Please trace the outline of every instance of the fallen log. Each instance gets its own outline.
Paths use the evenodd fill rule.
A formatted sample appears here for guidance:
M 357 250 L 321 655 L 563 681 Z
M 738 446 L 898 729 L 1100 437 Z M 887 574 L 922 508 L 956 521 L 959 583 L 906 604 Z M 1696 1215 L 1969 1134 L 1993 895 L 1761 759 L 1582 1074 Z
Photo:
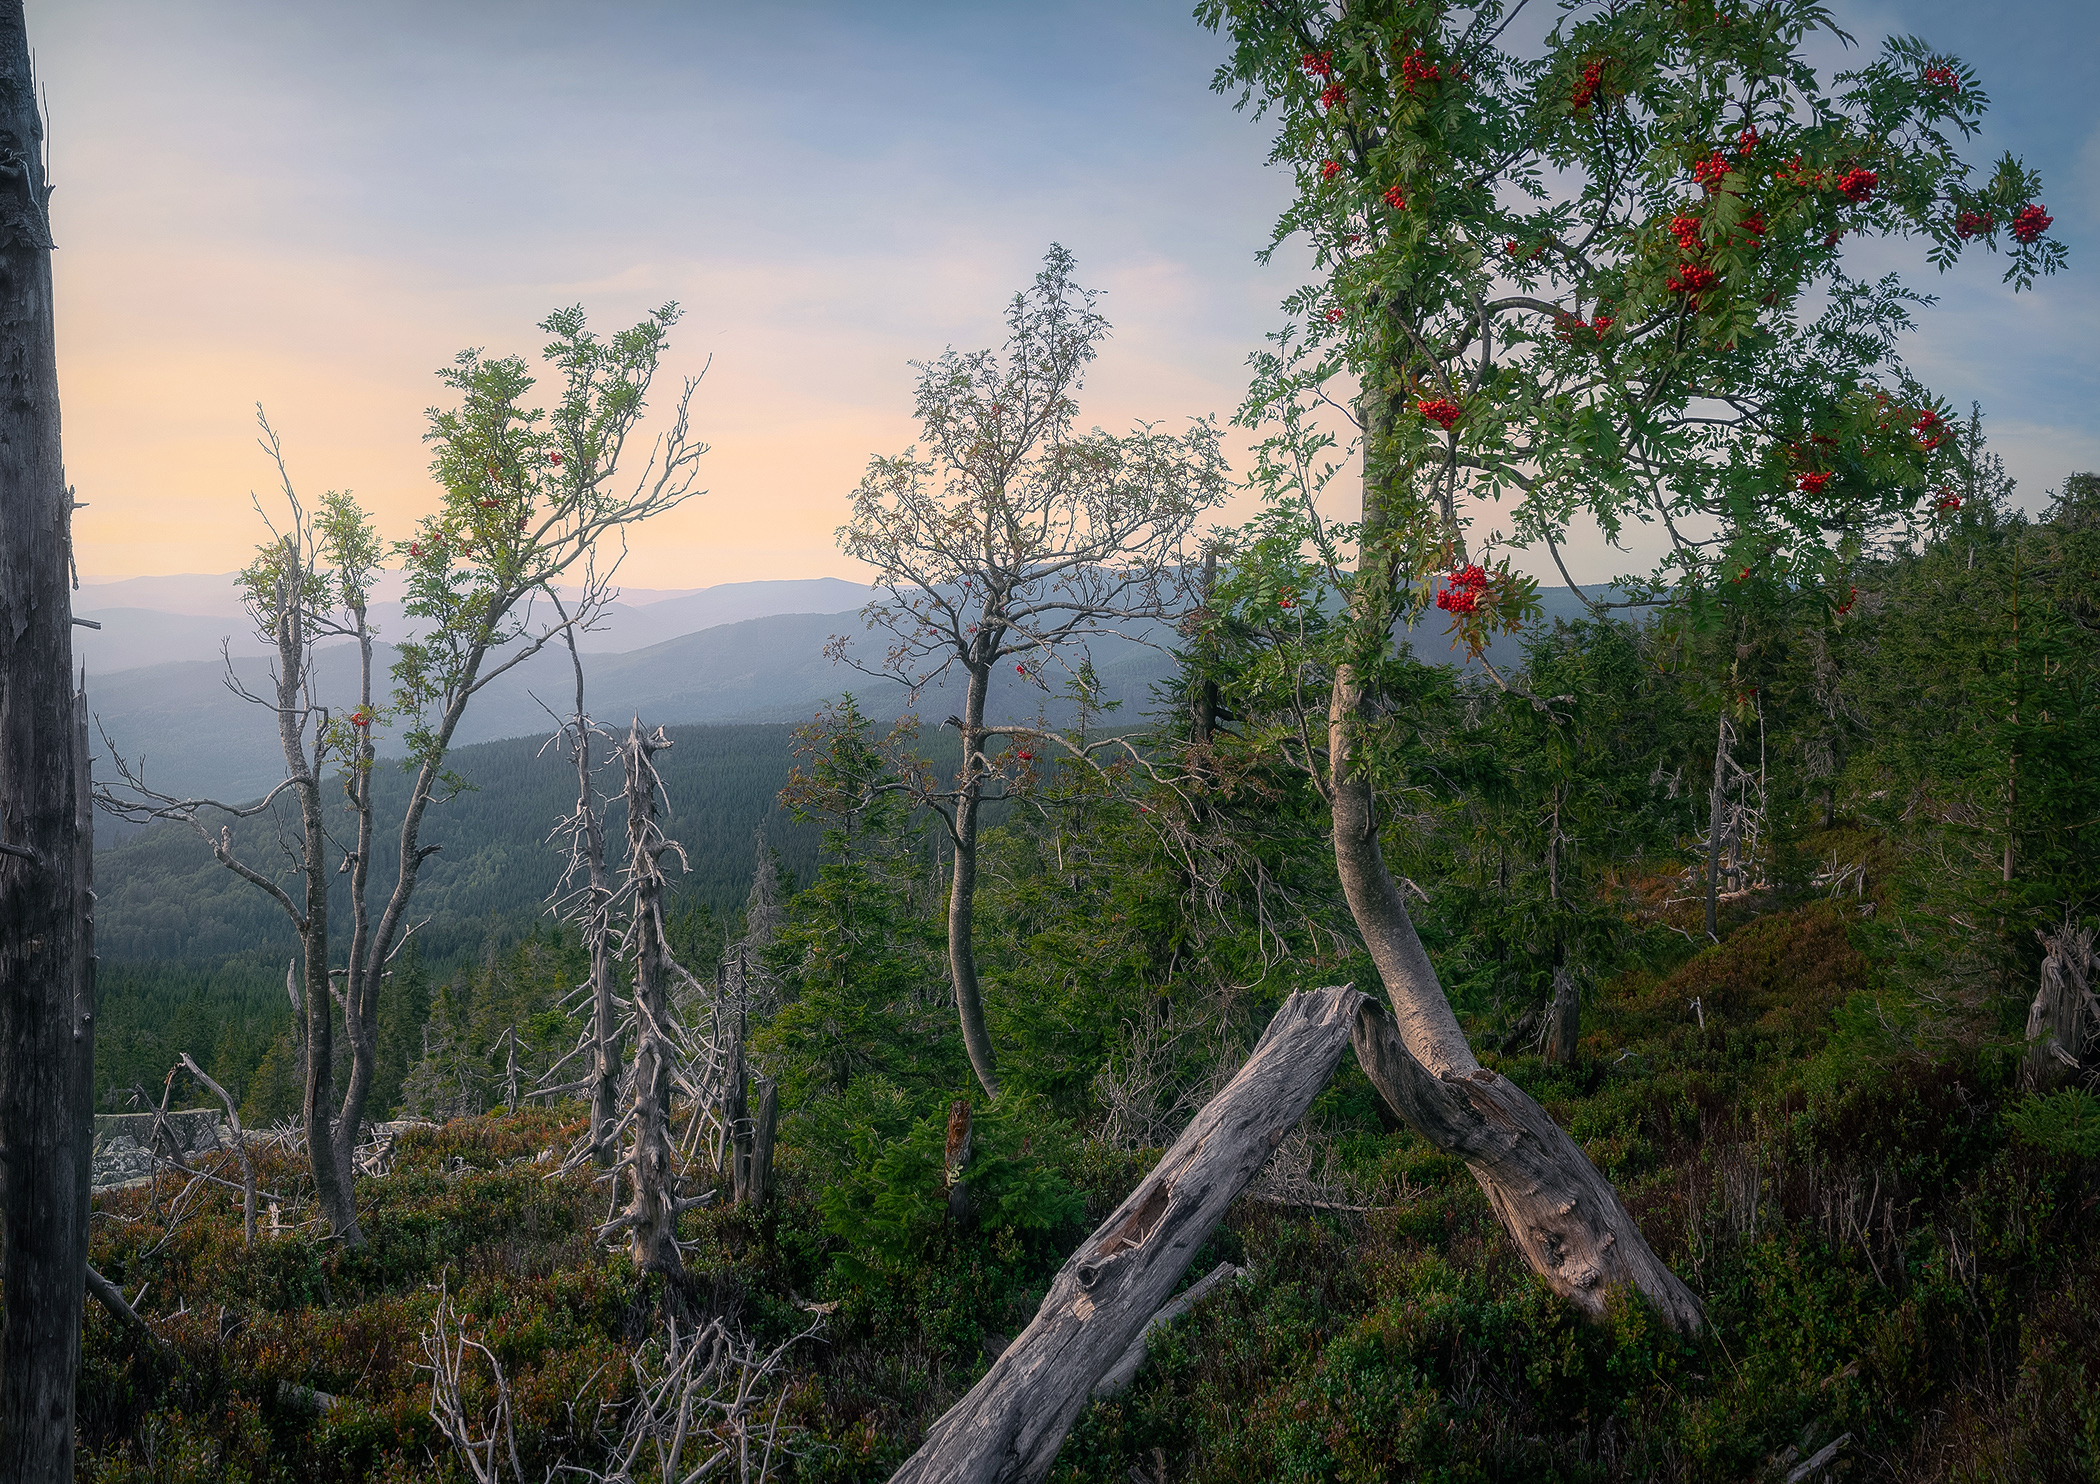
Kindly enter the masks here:
M 1366 997 L 1348 987 L 1293 994 L 1272 1020 L 1255 1050 L 1229 1084 L 1201 1110 L 1151 1173 L 1064 1265 L 1030 1325 L 1001 1354 L 982 1380 L 931 1427 L 922 1446 L 893 1476 L 893 1484 L 1015 1484 L 1042 1479 L 1096 1385 L 1142 1336 L 1219 1218 L 1326 1085 L 1352 1035 Z
M 1705 1319 L 1700 1301 L 1655 1254 L 1610 1185 L 1551 1118 L 1523 1089 L 1488 1069 L 1434 1075 L 1409 1052 L 1391 1015 L 1375 1002 L 1362 997 L 1353 1039 L 1358 1060 L 1374 1085 L 1406 1122 L 1440 1148 L 1463 1158 L 1488 1196 L 1501 1224 L 1552 1289 L 1592 1319 L 1603 1318 L 1611 1288 L 1626 1284 L 1646 1296 L 1667 1323 L 1683 1334 L 1696 1333 Z

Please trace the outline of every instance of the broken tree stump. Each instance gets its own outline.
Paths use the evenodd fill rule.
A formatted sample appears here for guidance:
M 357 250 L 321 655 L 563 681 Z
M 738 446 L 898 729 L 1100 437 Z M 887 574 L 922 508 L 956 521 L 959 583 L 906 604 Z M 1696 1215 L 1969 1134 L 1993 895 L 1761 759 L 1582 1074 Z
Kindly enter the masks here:
M 1362 996 L 1353 1041 L 1363 1071 L 1406 1121 L 1438 1148 L 1463 1158 L 1488 1196 L 1500 1222 L 1547 1285 L 1593 1320 L 1604 1318 L 1611 1288 L 1627 1284 L 1643 1294 L 1671 1327 L 1687 1335 L 1701 1329 L 1704 1318 L 1700 1301 L 1655 1254 L 1611 1186 L 1537 1102 L 1510 1080 L 1482 1067 L 1463 1074 L 1434 1075 L 1409 1052 L 1389 1012 Z
M 2100 1057 L 2100 999 L 2093 991 L 2096 969 L 2093 931 L 2067 926 L 2056 934 L 2039 934 L 2046 951 L 2037 995 L 2031 1005 L 2026 1033 L 2028 1051 L 2021 1070 L 2022 1085 L 2032 1092 L 2046 1093 L 2085 1074 Z
M 931 1427 L 922 1446 L 893 1477 L 892 1484 L 1016 1484 L 1044 1477 L 1072 1424 L 1099 1382 L 1144 1333 L 1215 1224 L 1328 1082 L 1353 1033 L 1366 997 L 1346 987 L 1292 994 L 1238 1073 L 1196 1116 L 1153 1171 L 1064 1265 L 1030 1325 L 1004 1350 L 983 1379 Z

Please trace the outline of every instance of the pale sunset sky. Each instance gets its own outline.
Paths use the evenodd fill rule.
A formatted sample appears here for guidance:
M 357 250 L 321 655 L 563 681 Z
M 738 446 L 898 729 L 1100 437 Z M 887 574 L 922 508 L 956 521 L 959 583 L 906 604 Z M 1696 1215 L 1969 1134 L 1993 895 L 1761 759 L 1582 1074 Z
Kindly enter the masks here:
M 867 457 L 911 442 L 909 359 L 995 342 L 998 309 L 1056 239 L 1073 249 L 1115 327 L 1083 398 L 1083 420 L 1114 428 L 1234 410 L 1245 363 L 1297 279 L 1297 261 L 1254 262 L 1289 183 L 1263 166 L 1270 132 L 1208 89 L 1223 43 L 1190 20 L 1188 0 L 970 0 L 966 3 L 487 3 L 483 0 L 301 4 L 264 0 L 29 0 L 30 35 L 49 100 L 64 435 L 85 579 L 229 570 L 244 562 L 259 532 L 247 492 L 271 487 L 253 438 L 253 404 L 266 404 L 303 489 L 354 488 L 394 535 L 433 502 L 421 437 L 437 369 L 465 345 L 537 356 L 545 312 L 578 301 L 609 331 L 669 298 L 685 306 L 663 387 L 712 363 L 695 405 L 708 493 L 648 532 L 622 574 L 634 587 L 687 587 L 758 578 L 864 577 L 831 539 Z M 2015 300 L 1982 255 L 1941 277 L 1911 244 L 1869 249 L 1942 300 L 1904 350 L 1927 384 L 1962 407 L 1977 398 L 2030 507 L 2071 470 L 2099 468 L 2100 94 L 2091 84 L 2100 8 L 2078 0 L 1980 5 L 1943 0 L 1837 0 L 1838 19 L 1870 49 L 1886 33 L 1912 32 L 1978 66 L 1994 105 L 1974 162 L 2011 148 L 2039 168 L 2073 267 Z M 1577 577 L 1601 577 L 1635 564 L 1593 542 L 1576 549 Z

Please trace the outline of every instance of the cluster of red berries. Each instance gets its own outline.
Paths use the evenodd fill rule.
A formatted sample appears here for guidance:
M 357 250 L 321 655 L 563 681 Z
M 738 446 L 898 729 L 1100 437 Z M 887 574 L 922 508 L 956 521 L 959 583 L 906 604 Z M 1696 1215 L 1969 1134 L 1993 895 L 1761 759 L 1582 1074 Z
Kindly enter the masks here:
M 1958 76 L 1951 66 L 1944 64 L 1936 64 L 1924 68 L 1921 80 L 1928 85 L 1944 88 L 1952 92 L 1959 93 L 1961 88 Z
M 1486 573 L 1476 564 L 1469 564 L 1450 573 L 1443 588 L 1437 595 L 1435 603 L 1439 609 L 1458 614 L 1474 612 L 1487 585 Z
M 1017 757 L 1024 762 L 1028 762 L 1033 761 L 1034 757 L 1033 752 L 1025 750 L 1017 750 Z
M 1710 193 L 1718 190 L 1732 168 L 1730 163 L 1720 151 L 1716 150 L 1693 166 L 1692 172 L 1694 180 Z
M 1681 251 L 1686 254 L 1698 253 L 1702 245 L 1700 221 L 1696 216 L 1677 214 L 1671 218 L 1670 229 Z
M 1913 430 L 1917 437 L 1921 448 L 1928 451 L 1939 446 L 1945 435 L 1939 417 L 1929 409 L 1920 413 L 1913 425 Z
M 1322 92 L 1320 96 L 1320 101 L 1323 106 L 1331 110 L 1339 106 L 1344 100 L 1344 91 L 1340 83 L 1336 82 L 1328 85 Z
M 1406 92 L 1413 94 L 1416 84 L 1438 81 L 1440 74 L 1436 65 L 1428 61 L 1423 51 L 1418 48 L 1401 61 L 1401 74 Z
M 550 451 L 547 456 L 547 459 L 550 464 L 558 468 L 563 462 L 562 454 L 558 451 Z
M 1802 474 L 1798 477 L 1797 485 L 1802 492 L 1813 495 L 1820 495 L 1826 488 L 1833 477 L 1831 472 L 1812 472 Z
M 1321 177 L 1323 181 L 1331 181 L 1342 172 L 1342 166 L 1338 161 L 1330 159 L 1323 162 L 1321 168 Z
M 1564 315 L 1557 320 L 1555 333 L 1557 338 L 1570 343 L 1574 342 L 1579 334 L 1591 336 L 1600 343 L 1615 320 L 1612 316 L 1599 314 L 1594 321 L 1586 322 L 1578 316 Z
M 1865 202 L 1871 196 L 1878 183 L 1878 174 L 1873 171 L 1855 167 L 1840 177 L 1837 183 L 1839 192 L 1855 203 Z
M 2053 224 L 2053 218 L 2040 204 L 2029 204 L 2021 208 L 2013 217 L 2010 230 L 2015 239 L 2023 244 L 2032 244 Z
M 1463 408 L 1457 403 L 1448 398 L 1440 396 L 1432 399 L 1418 400 L 1418 409 L 1422 417 L 1448 431 L 1463 415 Z
M 1344 312 L 1339 306 L 1328 308 L 1324 315 L 1329 324 L 1341 321 L 1344 317 Z
M 1835 612 L 1840 615 L 1846 614 L 1855 606 L 1858 595 L 1858 588 L 1850 585 L 1847 598 L 1841 603 L 1835 605 Z
M 1603 59 L 1593 59 L 1584 66 L 1580 82 L 1571 97 L 1572 108 L 1576 113 L 1586 110 L 1602 88 Z
M 373 714 L 368 710 L 361 707 L 351 713 L 348 719 L 354 728 L 369 728 L 373 720 Z
M 1504 250 L 1507 255 L 1514 258 L 1522 256 L 1526 262 L 1536 260 L 1546 252 L 1546 244 L 1542 243 L 1534 247 L 1526 254 L 1523 247 L 1517 240 L 1505 240 Z
M 1963 211 L 1956 216 L 1955 229 L 1958 237 L 1965 240 L 1992 231 L 1996 225 L 1994 216 L 1989 212 Z
M 1399 184 L 1390 185 L 1382 194 L 1382 198 L 1394 210 L 1405 210 L 1407 205 L 1405 196 Z
M 1686 294 L 1702 293 L 1712 288 L 1718 281 L 1718 274 L 1712 269 L 1704 265 L 1695 263 L 1683 263 L 1666 283 L 1671 292 Z
M 1939 498 L 1935 501 L 1934 510 L 1942 512 L 1948 512 L 1959 509 L 1963 503 L 1960 497 L 1951 490 L 1943 487 L 1939 492 Z
M 1307 52 L 1302 55 L 1300 66 L 1309 77 L 1325 79 L 1332 77 L 1331 51 L 1317 53 Z
M 1748 125 L 1738 135 L 1738 149 L 1740 153 L 1746 154 L 1754 150 L 1758 145 L 1761 137 L 1754 125 Z
M 1280 609 L 1289 610 L 1296 606 L 1296 597 L 1294 589 L 1285 589 L 1278 598 L 1278 605 Z

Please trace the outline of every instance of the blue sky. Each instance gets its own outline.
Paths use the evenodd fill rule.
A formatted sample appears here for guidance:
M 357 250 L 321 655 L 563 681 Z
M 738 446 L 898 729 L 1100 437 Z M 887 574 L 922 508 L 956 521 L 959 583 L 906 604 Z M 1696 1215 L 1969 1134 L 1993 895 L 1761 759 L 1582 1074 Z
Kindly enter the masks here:
M 709 441 L 708 496 L 670 519 L 629 562 L 628 581 L 656 588 L 760 577 L 855 574 L 830 539 L 866 458 L 910 442 L 908 358 L 995 339 L 995 311 L 1055 238 L 1074 248 L 1117 328 L 1090 383 L 1085 414 L 1107 425 L 1232 411 L 1243 388 L 1243 363 L 1295 281 L 1294 262 L 1254 263 L 1287 184 L 1262 166 L 1269 136 L 1207 87 L 1222 46 L 1175 3 L 766 4 L 173 3 L 163 0 L 30 0 L 30 31 L 50 100 L 68 465 L 82 496 L 82 568 L 95 576 L 231 569 L 254 539 L 246 492 L 265 480 L 249 431 L 255 401 L 266 402 L 308 487 L 353 486 L 396 532 L 430 500 L 420 436 L 434 369 L 464 345 L 531 351 L 546 310 L 580 300 L 607 327 L 671 297 L 688 307 L 671 372 L 708 371 L 695 411 Z M 2032 498 L 2072 469 L 2100 467 L 2093 203 L 2100 200 L 2100 102 L 2090 81 L 2100 10 L 2064 3 L 1986 6 L 1885 0 L 1837 5 L 1839 20 L 1869 44 L 1890 31 L 1915 32 L 1977 65 L 1995 105 L 1976 159 L 2010 147 L 2040 167 L 2073 270 L 2014 301 L 1985 260 L 1938 277 L 1905 247 L 1887 257 L 1944 300 L 1905 351 L 1930 384 L 1959 405 L 1982 399 L 1998 446 Z M 1626 565 L 1591 550 L 1580 576 Z

